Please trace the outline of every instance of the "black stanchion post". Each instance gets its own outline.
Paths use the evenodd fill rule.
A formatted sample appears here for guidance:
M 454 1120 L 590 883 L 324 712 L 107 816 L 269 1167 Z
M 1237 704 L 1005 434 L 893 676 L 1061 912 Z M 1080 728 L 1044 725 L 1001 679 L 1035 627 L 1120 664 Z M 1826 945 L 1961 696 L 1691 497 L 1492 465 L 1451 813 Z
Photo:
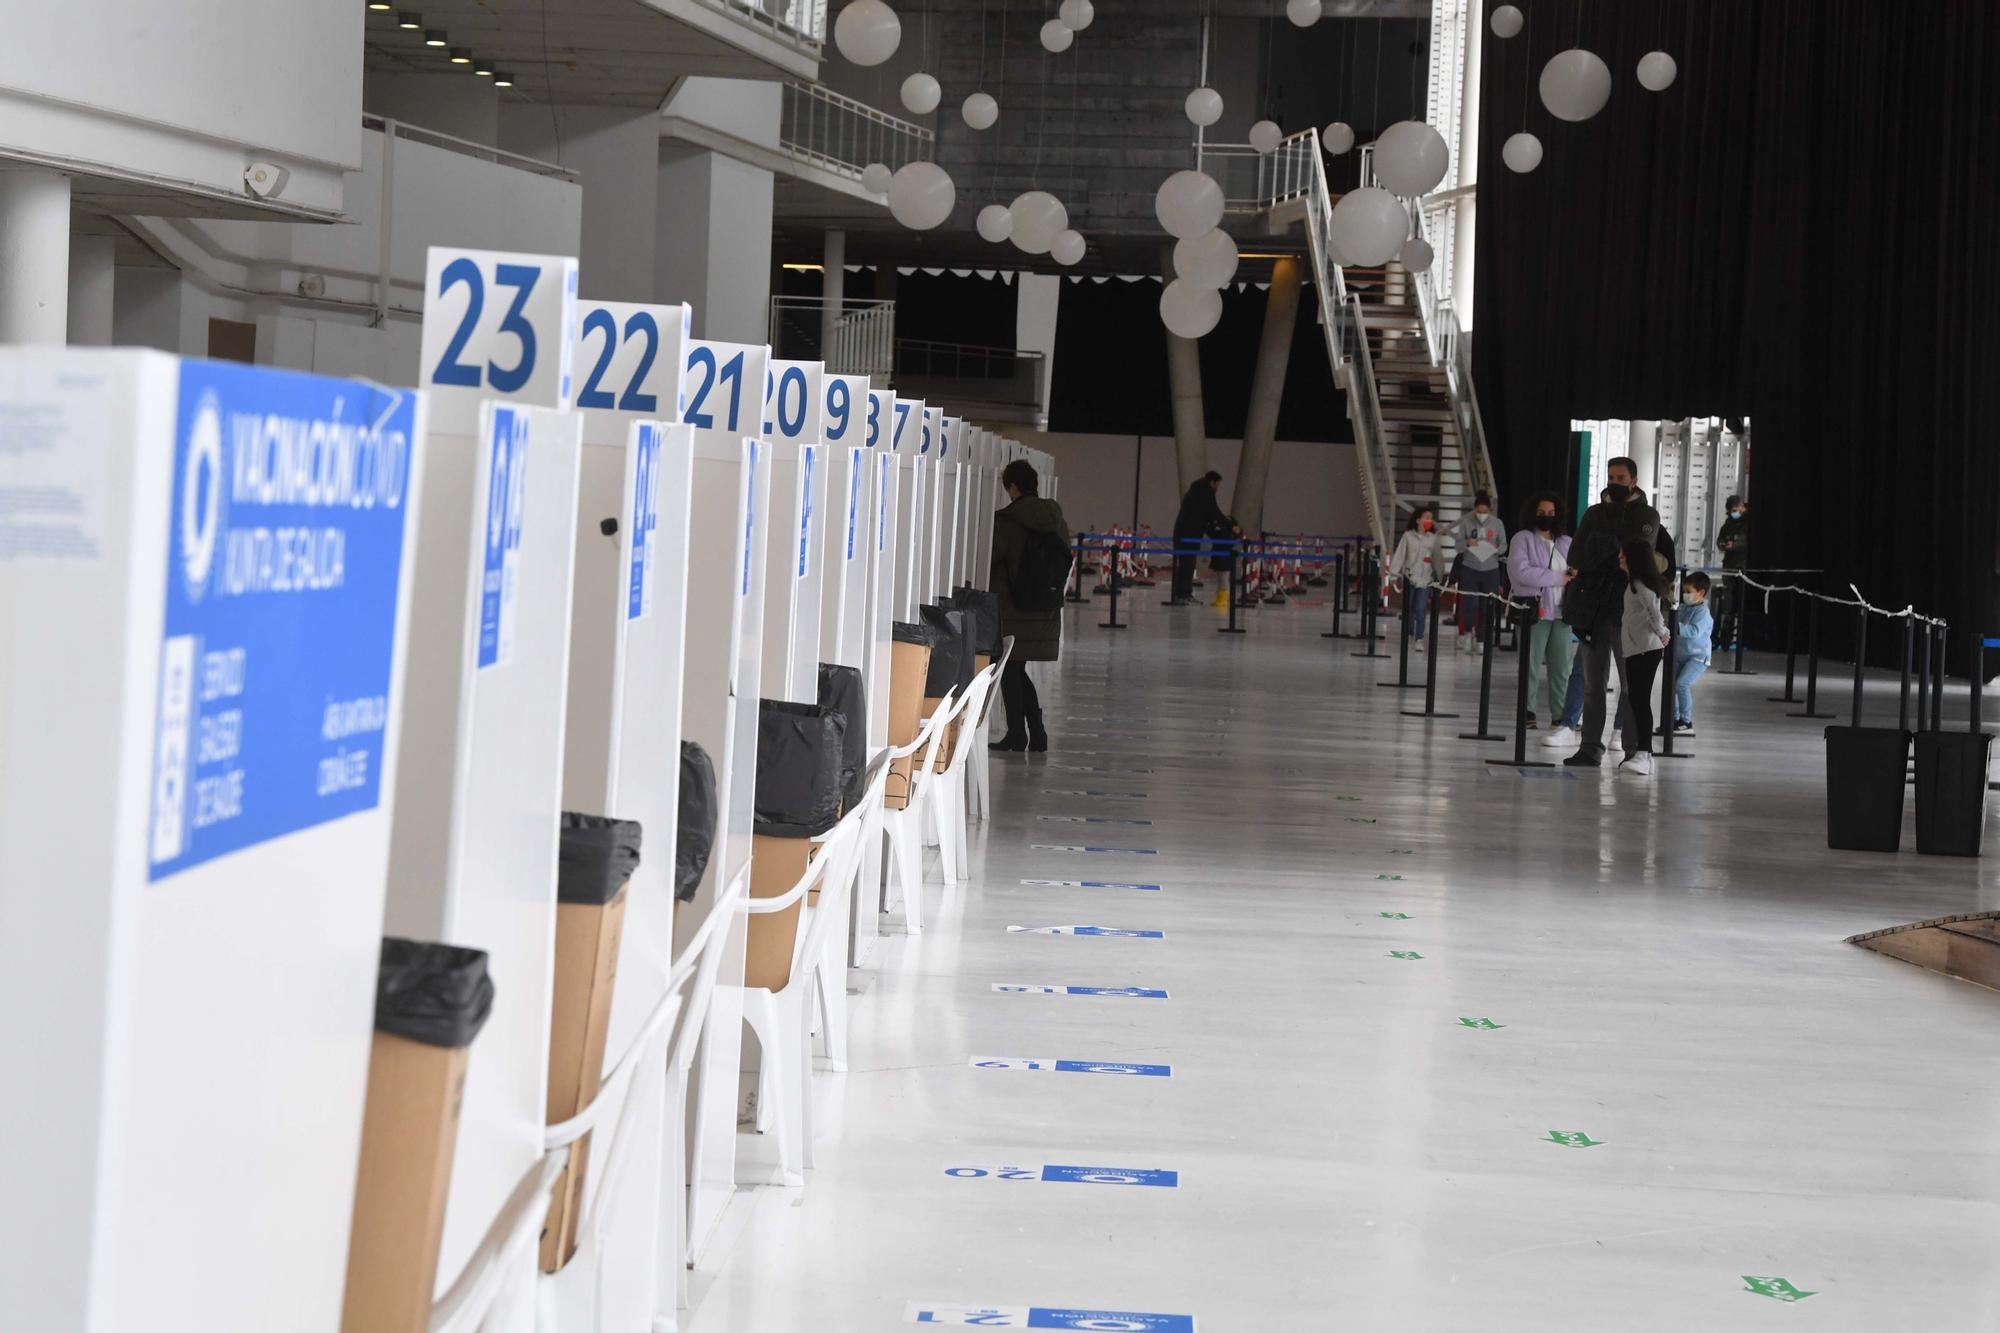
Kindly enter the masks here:
M 1947 627 L 1942 622 L 1935 627 L 1936 648 L 1935 653 L 1935 668 L 1932 678 L 1931 711 L 1930 727 L 1932 731 L 1940 731 L 1944 680 L 1946 675 Z
M 1517 688 L 1514 739 L 1515 739 L 1513 759 L 1491 759 L 1486 762 L 1494 765 L 1521 768 L 1542 768 L 1555 767 L 1550 761 L 1530 761 L 1526 758 L 1528 705 L 1531 685 L 1532 655 L 1527 649 L 1532 640 L 1525 616 L 1539 613 L 1532 606 L 1519 613 L 1516 624 L 1516 639 L 1522 646 L 1518 655 Z
M 1676 602 L 1666 617 L 1668 637 L 1661 673 L 1659 706 L 1656 715 L 1660 722 L 1661 745 L 1656 752 L 1656 758 L 1688 758 L 1692 756 L 1684 752 L 1677 753 L 1675 730 L 1676 717 L 1675 680 L 1677 671 L 1679 635 L 1677 609 L 1686 589 L 1677 586 Z M 1683 576 L 1676 574 L 1677 581 Z
M 1749 586 L 1740 574 L 1731 585 L 1732 609 L 1734 620 L 1735 641 L 1732 666 L 1718 674 L 1745 675 L 1755 675 L 1760 673 L 1744 668 L 1744 658 L 1749 612 Z
M 1341 624 L 1344 609 L 1346 557 L 1344 553 L 1335 553 L 1336 582 L 1340 588 L 1332 600 L 1332 630 L 1328 633 L 1323 633 L 1321 637 L 1336 639 L 1347 637 L 1342 633 Z
M 1903 649 L 1901 659 L 1899 699 L 1899 730 L 1909 731 L 1909 712 L 1913 666 L 1915 655 L 1915 617 L 1904 615 Z
M 1797 656 L 1796 629 L 1798 594 L 1794 593 L 1788 598 L 1785 628 L 1786 659 L 1784 691 L 1782 695 L 1769 697 L 1769 701 L 1793 704 L 1800 702 L 1795 696 L 1795 672 Z
M 1225 577 L 1229 598 L 1228 624 L 1217 631 L 1222 633 L 1239 634 L 1248 632 L 1237 624 L 1238 609 L 1241 602 L 1244 583 L 1243 571 L 1244 555 L 1243 544 L 1239 538 L 1235 543 L 1234 556 Z
M 1867 607 L 1857 608 L 1857 620 L 1851 725 L 1858 728 L 1861 724 L 1863 704 L 1866 641 L 1867 637 Z
M 1366 651 L 1350 654 L 1355 657 L 1382 659 L 1388 655 L 1377 650 L 1378 636 L 1377 632 L 1380 604 L 1380 586 L 1376 555 L 1371 551 L 1362 554 L 1361 585 L 1356 588 L 1360 600 L 1358 609 L 1362 618 L 1360 636 L 1365 645 Z
M 1932 653 L 1934 638 L 1933 627 L 1927 624 L 1922 628 L 1915 697 L 1916 729 L 1920 731 L 1926 728 L 1927 705 L 1930 692 L 1930 683 L 1933 666 Z
M 1436 682 L 1439 658 L 1442 654 L 1439 645 L 1442 623 L 1442 598 L 1435 595 L 1435 588 L 1429 606 L 1429 630 L 1430 648 L 1426 665 L 1424 689 L 1424 706 L 1422 710 L 1403 710 L 1404 715 L 1429 718 L 1456 718 L 1457 713 L 1441 713 L 1436 710 Z
M 1075 538 L 1074 573 L 1074 581 L 1066 600 L 1073 603 L 1081 603 L 1088 600 L 1081 593 L 1083 574 L 1085 544 L 1083 533 L 1078 533 Z
M 1098 627 L 1109 629 L 1121 629 L 1129 627 L 1118 621 L 1118 604 L 1121 581 L 1117 552 L 1114 546 L 1109 558 L 1109 571 L 1107 581 L 1110 599 L 1109 608 L 1109 619 L 1105 622 L 1100 622 Z
M 1494 658 L 1498 655 L 1499 637 L 1499 622 L 1504 604 L 1496 597 L 1482 610 L 1481 631 L 1485 650 L 1482 656 L 1478 729 L 1472 733 L 1459 733 L 1460 740 L 1493 741 L 1505 739 L 1504 735 L 1490 732 L 1490 702 Z
M 1402 603 L 1399 616 L 1400 636 L 1398 678 L 1391 682 L 1378 682 L 1379 688 L 1411 689 L 1421 687 L 1410 682 L 1408 676 L 1411 637 L 1409 600 L 1410 591 L 1406 583 L 1402 593 Z
M 1788 716 L 1812 719 L 1830 719 L 1834 714 L 1822 714 L 1817 711 L 1817 686 L 1819 670 L 1819 627 L 1820 599 L 1812 596 L 1808 609 L 1807 649 L 1808 661 L 1806 693 L 1803 711 L 1792 713 Z

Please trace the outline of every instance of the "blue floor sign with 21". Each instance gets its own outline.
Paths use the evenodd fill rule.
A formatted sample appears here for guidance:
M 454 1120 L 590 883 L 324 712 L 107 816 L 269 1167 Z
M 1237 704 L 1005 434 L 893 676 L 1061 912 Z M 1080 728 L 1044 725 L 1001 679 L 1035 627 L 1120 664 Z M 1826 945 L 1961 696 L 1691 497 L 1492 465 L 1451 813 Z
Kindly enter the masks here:
M 906 1309 L 907 1321 L 924 1324 L 990 1328 L 1088 1330 L 1098 1333 L 1197 1333 L 1192 1315 L 1054 1307 L 982 1305 L 972 1306 L 912 1301 Z

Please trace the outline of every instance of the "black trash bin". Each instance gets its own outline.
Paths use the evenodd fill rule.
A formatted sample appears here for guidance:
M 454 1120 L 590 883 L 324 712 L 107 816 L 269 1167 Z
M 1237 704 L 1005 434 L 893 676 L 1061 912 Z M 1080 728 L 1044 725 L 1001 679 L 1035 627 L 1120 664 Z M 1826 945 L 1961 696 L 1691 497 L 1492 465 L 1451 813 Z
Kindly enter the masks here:
M 815 837 L 833 827 L 840 817 L 846 719 L 841 714 L 817 705 L 761 699 L 754 807 L 754 831 L 757 835 L 798 838 Z
M 1892 852 L 1899 850 L 1902 829 L 1910 733 L 1898 728 L 1831 726 L 1826 728 L 1828 845 L 1832 849 Z
M 1000 607 L 997 593 L 961 586 L 953 595 L 952 604 L 954 608 L 963 611 L 973 623 L 973 645 L 976 653 L 997 657 L 1000 643 Z
M 1972 857 L 1981 854 L 1992 735 L 1986 732 L 1926 731 L 1916 734 L 1916 845 L 1919 853 Z
M 976 654 L 971 617 L 963 611 L 928 604 L 919 606 L 920 619 L 926 626 L 939 633 L 943 643 L 934 645 L 926 688 L 926 697 L 937 698 L 952 690 L 964 691 L 976 673 L 975 658 Z
M 821 707 L 841 715 L 845 719 L 841 787 L 843 810 L 851 808 L 861 795 L 867 760 L 867 713 L 864 681 L 858 668 L 838 664 L 822 663 L 818 666 L 817 701 Z
M 718 786 L 714 764 L 705 749 L 695 742 L 684 740 L 681 745 L 675 860 L 675 899 L 681 902 L 692 901 L 710 860 L 718 825 Z

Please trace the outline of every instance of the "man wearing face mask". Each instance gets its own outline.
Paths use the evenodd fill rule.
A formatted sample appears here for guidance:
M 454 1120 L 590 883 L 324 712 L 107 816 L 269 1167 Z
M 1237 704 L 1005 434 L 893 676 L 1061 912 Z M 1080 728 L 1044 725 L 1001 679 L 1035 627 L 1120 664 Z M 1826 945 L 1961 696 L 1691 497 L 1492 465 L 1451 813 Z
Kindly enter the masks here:
M 1725 505 L 1727 516 L 1717 533 L 1716 543 L 1724 570 L 1741 572 L 1748 569 L 1749 534 L 1746 501 L 1739 495 L 1729 495 Z M 1715 591 L 1720 605 L 1716 609 L 1718 632 L 1716 639 L 1719 649 L 1733 649 L 1739 628 L 1737 611 L 1740 604 L 1739 580 L 1726 577 L 1718 582 Z
M 1563 617 L 1578 637 L 1585 680 L 1580 749 L 1565 761 L 1568 766 L 1601 767 L 1604 745 L 1606 693 L 1614 669 L 1624 688 L 1626 664 L 1618 650 L 1628 578 L 1618 564 L 1620 549 L 1632 545 L 1661 552 L 1662 530 L 1658 513 L 1636 493 L 1637 466 L 1630 458 L 1614 458 L 1608 465 L 1607 498 L 1585 512 L 1571 543 L 1568 565 L 1573 574 L 1563 597 Z M 1669 537 L 1662 552 L 1671 569 L 1673 547 Z

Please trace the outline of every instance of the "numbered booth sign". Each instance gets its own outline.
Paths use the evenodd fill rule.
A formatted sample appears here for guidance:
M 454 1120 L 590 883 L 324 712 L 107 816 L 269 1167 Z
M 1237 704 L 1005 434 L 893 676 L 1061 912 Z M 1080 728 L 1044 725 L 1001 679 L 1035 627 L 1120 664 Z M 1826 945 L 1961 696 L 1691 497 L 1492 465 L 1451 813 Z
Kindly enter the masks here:
M 763 697 L 811 703 L 817 695 L 823 555 L 817 548 L 825 521 L 827 482 L 824 448 L 819 442 L 824 394 L 824 371 L 822 363 L 773 360 L 766 373 L 763 428 L 768 447 L 772 511 L 769 525 L 761 685 Z
M 949 520 L 948 507 L 949 499 L 942 454 L 942 409 L 925 406 L 922 411 L 919 452 L 926 461 L 924 510 L 917 576 L 917 600 L 921 603 L 933 603 L 938 599 L 941 573 L 940 553 Z
M 697 432 L 711 432 L 714 437 L 736 440 L 761 434 L 764 387 L 771 364 L 768 346 L 692 340 L 687 345 L 684 373 L 686 404 L 683 420 Z
M 630 424 L 640 421 L 682 421 L 686 398 L 685 379 L 692 314 L 690 306 L 580 300 L 576 307 L 574 329 L 574 362 L 578 379 L 575 407 L 586 412 L 585 443 L 625 445 Z
M 858 667 L 862 665 L 862 629 L 866 571 L 868 563 L 869 500 L 872 494 L 870 456 L 864 446 L 867 386 L 865 377 L 827 374 L 824 386 L 822 423 L 826 476 L 825 515 L 820 538 L 821 591 L 820 660 Z
M 430 427 L 434 432 L 471 436 L 478 431 L 480 401 L 492 398 L 557 409 L 570 407 L 573 399 L 573 329 L 576 304 L 577 266 L 576 258 L 436 247 L 428 251 L 419 384 L 430 392 Z
M 893 399 L 889 442 L 897 457 L 899 474 L 895 528 L 897 539 L 893 565 L 893 592 L 894 618 L 908 623 L 917 620 L 917 607 L 927 591 L 922 582 L 922 550 L 927 513 L 929 460 L 923 448 L 924 405 L 920 400 L 897 398 Z

